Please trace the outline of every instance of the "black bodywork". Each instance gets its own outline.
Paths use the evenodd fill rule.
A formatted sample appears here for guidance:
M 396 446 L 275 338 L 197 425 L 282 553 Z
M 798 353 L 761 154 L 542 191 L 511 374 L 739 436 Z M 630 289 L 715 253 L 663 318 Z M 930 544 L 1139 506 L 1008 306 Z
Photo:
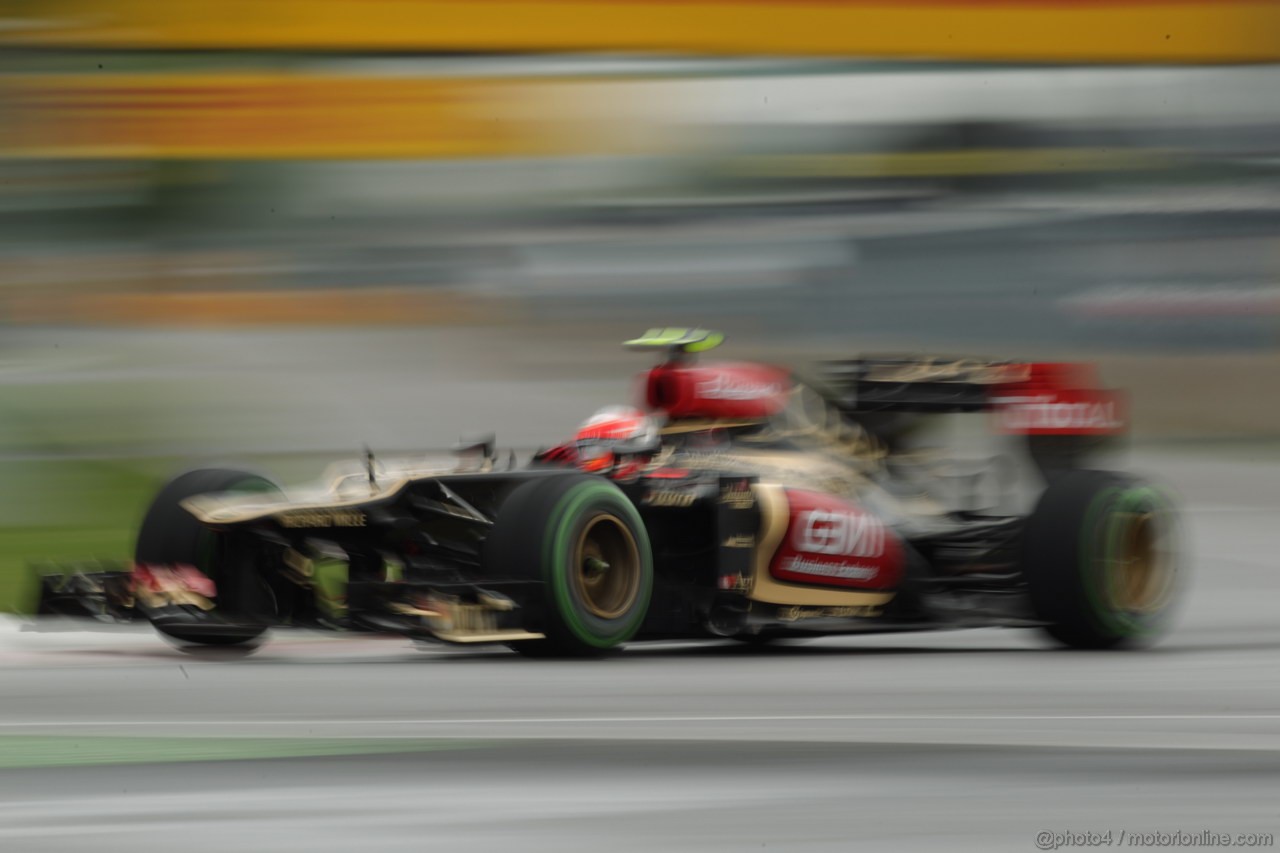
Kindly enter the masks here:
M 210 634 L 242 627 L 246 617 L 269 625 L 388 632 L 425 639 L 435 637 L 419 614 L 423 600 L 444 598 L 484 611 L 474 628 L 477 635 L 542 630 L 539 580 L 496 573 L 486 560 L 486 537 L 509 493 L 531 479 L 564 475 L 564 469 L 535 461 L 529 467 L 479 473 L 437 474 L 410 481 L 393 493 L 335 509 L 286 509 L 251 521 L 209 526 L 220 563 L 231 568 L 218 577 L 220 608 L 241 614 L 232 624 L 181 604 L 147 605 L 130 592 L 131 564 L 68 566 L 42 577 L 41 612 L 197 625 Z M 640 512 L 653 549 L 654 583 L 648 611 L 636 639 L 781 636 L 786 634 L 905 630 L 996 624 L 1036 624 L 1027 607 L 1016 556 L 1022 518 L 953 514 L 945 531 L 907 537 L 906 579 L 891 604 L 870 618 L 842 608 L 788 606 L 752 601 L 742 581 L 753 572 L 756 552 L 740 543 L 754 541 L 762 522 L 759 505 L 749 496 L 757 477 L 733 471 L 691 470 L 672 465 L 614 482 Z M 313 567 L 331 562 L 346 564 L 345 601 L 325 601 Z M 266 595 L 244 578 L 261 578 L 270 593 Z M 478 606 L 493 601 L 510 602 L 509 610 Z

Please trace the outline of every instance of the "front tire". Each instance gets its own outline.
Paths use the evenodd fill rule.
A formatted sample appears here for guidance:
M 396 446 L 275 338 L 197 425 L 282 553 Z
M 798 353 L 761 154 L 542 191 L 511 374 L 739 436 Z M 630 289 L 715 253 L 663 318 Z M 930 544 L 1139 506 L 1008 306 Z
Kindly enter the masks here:
M 214 609 L 206 613 L 180 612 L 151 615 L 152 626 L 164 636 L 183 644 L 210 646 L 238 646 L 256 644 L 267 630 L 261 615 L 271 606 L 270 588 L 246 569 L 243 560 L 228 552 L 228 544 L 217 537 L 181 506 L 181 502 L 196 495 L 225 492 L 280 492 L 279 486 L 268 478 L 245 471 L 230 469 L 198 469 L 183 474 L 170 481 L 157 495 L 148 509 L 140 528 L 135 550 L 135 562 L 142 564 L 173 565 L 184 564 L 194 566 L 214 582 L 218 593 Z
M 1178 521 L 1171 502 L 1158 488 L 1131 477 L 1107 472 L 1079 470 L 1052 481 L 1028 519 L 1023 541 L 1022 566 L 1036 616 L 1045 620 L 1047 633 L 1069 647 L 1095 649 L 1144 645 L 1158 637 L 1166 627 L 1181 584 L 1181 567 L 1177 551 Z
M 544 639 L 511 643 L 510 648 L 531 657 L 565 656 L 572 657 L 598 656 L 623 644 L 637 633 L 647 612 L 653 584 L 652 554 L 646 530 L 637 510 L 616 485 L 603 478 L 575 473 L 532 480 L 517 487 L 500 508 L 486 545 L 486 562 L 495 573 L 541 581 L 540 591 L 531 603 L 540 613 Z

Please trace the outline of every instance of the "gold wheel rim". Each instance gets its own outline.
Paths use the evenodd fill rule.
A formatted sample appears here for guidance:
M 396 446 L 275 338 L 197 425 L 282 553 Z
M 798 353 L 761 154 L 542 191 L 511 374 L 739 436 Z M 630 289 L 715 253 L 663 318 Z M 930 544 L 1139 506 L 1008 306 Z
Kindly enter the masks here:
M 573 559 L 571 580 L 577 596 L 591 615 L 601 619 L 615 619 L 623 615 L 632 607 L 639 593 L 641 572 L 639 552 L 633 535 L 626 525 L 617 517 L 611 514 L 601 514 L 592 518 L 584 528 L 578 540 Z
M 1126 610 L 1136 612 L 1154 610 L 1162 601 L 1170 579 L 1170 564 L 1158 547 L 1158 527 L 1154 513 L 1142 513 L 1132 517 L 1124 532 L 1119 557 L 1114 566 L 1114 587 L 1117 605 Z

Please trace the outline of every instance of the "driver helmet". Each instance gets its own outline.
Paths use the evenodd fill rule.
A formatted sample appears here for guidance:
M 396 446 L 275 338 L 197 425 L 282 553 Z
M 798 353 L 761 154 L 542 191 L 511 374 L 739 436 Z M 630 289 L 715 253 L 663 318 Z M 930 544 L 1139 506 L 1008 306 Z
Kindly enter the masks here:
M 578 455 L 578 466 L 583 470 L 593 472 L 610 470 L 615 464 L 613 448 L 620 444 L 657 435 L 657 428 L 653 420 L 638 409 L 628 406 L 612 406 L 599 410 L 584 422 L 576 433 L 574 441 Z

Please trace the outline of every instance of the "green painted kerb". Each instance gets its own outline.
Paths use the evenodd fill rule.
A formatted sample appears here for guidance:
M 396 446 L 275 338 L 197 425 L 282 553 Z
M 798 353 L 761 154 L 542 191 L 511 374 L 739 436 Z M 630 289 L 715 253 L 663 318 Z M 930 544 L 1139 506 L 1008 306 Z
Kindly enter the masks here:
M 483 745 L 484 741 L 443 739 L 194 737 L 131 737 L 60 735 L 0 735 L 0 769 L 10 769 L 71 766 L 276 759 L 306 757 L 415 753 L 472 748 Z

